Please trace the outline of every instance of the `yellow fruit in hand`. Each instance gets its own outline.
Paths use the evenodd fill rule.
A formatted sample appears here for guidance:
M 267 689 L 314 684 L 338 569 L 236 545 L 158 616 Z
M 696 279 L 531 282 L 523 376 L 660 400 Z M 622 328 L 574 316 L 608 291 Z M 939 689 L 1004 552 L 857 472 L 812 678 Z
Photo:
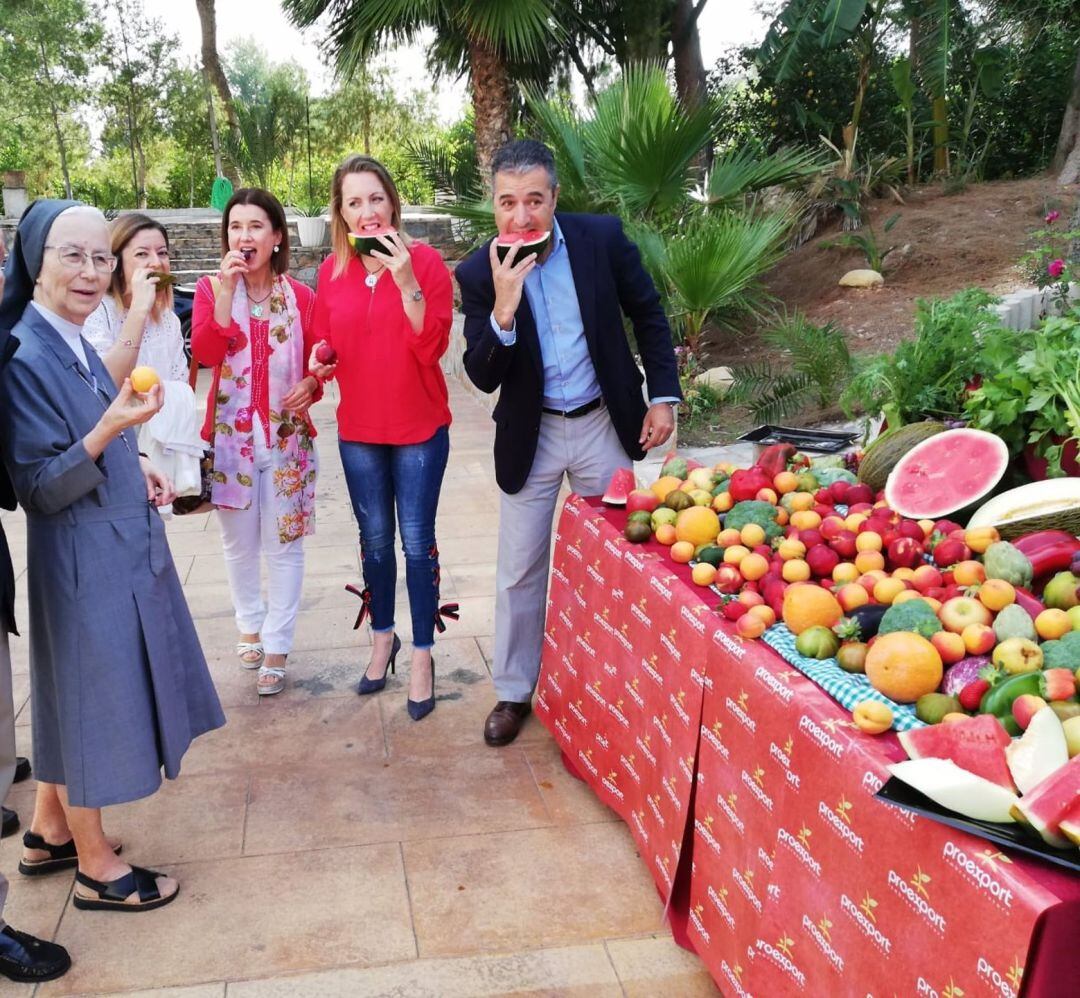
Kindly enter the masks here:
M 157 373 L 152 367 L 146 366 L 138 366 L 132 370 L 129 379 L 133 390 L 140 394 L 145 394 L 149 392 L 153 386 L 160 384 L 160 379 Z

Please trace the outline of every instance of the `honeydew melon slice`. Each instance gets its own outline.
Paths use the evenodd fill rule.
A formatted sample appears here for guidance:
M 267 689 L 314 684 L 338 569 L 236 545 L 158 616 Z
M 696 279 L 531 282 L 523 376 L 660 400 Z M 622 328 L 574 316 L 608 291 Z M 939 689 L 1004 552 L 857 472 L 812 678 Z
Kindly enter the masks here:
M 1036 531 L 1047 529 L 1063 529 L 1075 535 L 1080 534 L 1080 478 L 1070 477 L 1034 482 L 1001 493 L 981 505 L 968 522 L 968 528 L 992 526 L 997 528 L 1003 539 L 1012 539 Z
M 931 758 L 918 758 L 892 764 L 888 767 L 891 774 L 943 807 L 974 820 L 1004 823 L 1014 823 L 1012 810 L 1018 799 L 1016 795 L 997 784 L 964 770 L 950 760 Z
M 1013 780 L 1022 794 L 1027 794 L 1033 790 L 1043 781 L 1068 762 L 1068 753 L 1064 730 L 1061 722 L 1054 710 L 1047 706 L 1036 712 L 1022 737 L 1013 741 L 1004 750 Z

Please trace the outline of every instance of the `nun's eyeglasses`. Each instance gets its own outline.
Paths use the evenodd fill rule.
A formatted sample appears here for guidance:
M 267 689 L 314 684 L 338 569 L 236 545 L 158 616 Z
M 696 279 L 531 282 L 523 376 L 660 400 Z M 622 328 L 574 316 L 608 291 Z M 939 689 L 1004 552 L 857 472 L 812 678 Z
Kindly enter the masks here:
M 55 249 L 60 262 L 65 268 L 75 270 L 82 269 L 88 258 L 96 272 L 103 273 L 110 273 L 114 271 L 117 263 L 116 257 L 102 252 L 88 253 L 79 247 L 71 245 L 46 245 L 43 249 Z

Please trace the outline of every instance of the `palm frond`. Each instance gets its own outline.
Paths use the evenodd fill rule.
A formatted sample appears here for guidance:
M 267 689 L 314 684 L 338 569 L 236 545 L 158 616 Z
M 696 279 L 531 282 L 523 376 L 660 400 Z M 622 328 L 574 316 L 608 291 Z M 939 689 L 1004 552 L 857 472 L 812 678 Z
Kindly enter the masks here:
M 705 184 L 694 195 L 696 200 L 713 207 L 733 204 L 750 193 L 814 176 L 829 168 L 830 162 L 825 156 L 813 150 L 796 148 L 781 149 L 770 154 L 749 145 L 729 150 L 715 160 Z
M 812 400 L 813 382 L 807 375 L 799 372 L 779 372 L 764 363 L 733 367 L 731 371 L 734 382 L 723 398 L 724 406 L 738 406 L 746 409 L 755 420 L 765 423 L 776 423 L 806 408 Z
M 512 60 L 527 60 L 539 56 L 553 35 L 561 37 L 565 31 L 551 16 L 551 3 L 545 0 L 462 0 L 456 4 L 445 6 L 458 8 L 457 12 L 450 15 L 467 36 L 482 40 L 492 47 L 501 50 Z
M 786 353 L 795 372 L 805 376 L 816 392 L 819 405 L 824 406 L 834 403 L 850 379 L 854 362 L 843 330 L 831 322 L 821 325 L 810 322 L 802 312 L 781 313 L 777 323 L 765 331 L 763 338 L 767 344 Z

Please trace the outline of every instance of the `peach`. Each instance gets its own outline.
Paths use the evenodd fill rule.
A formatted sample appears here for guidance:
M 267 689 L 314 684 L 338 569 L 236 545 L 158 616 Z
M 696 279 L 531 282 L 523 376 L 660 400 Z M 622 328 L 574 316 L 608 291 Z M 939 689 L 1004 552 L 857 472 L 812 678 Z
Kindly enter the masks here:
M 853 582 L 842 585 L 835 594 L 840 605 L 846 615 L 853 610 L 868 603 L 870 599 L 870 595 L 862 585 Z
M 742 603 L 748 607 L 752 607 L 757 605 L 761 605 L 765 603 L 764 597 L 759 593 L 749 589 L 745 589 L 738 594 L 737 599 Z
M 656 528 L 655 535 L 655 540 L 659 543 L 666 546 L 673 546 L 677 539 L 677 533 L 673 524 L 661 524 Z
M 733 528 L 727 528 L 719 532 L 717 539 L 717 545 L 724 548 L 740 544 L 741 542 L 741 536 L 740 531 Z
M 930 641 L 938 652 L 944 664 L 948 665 L 956 663 L 967 656 L 967 651 L 962 635 L 948 631 L 940 631 L 931 636 Z
M 736 630 L 740 637 L 747 639 L 759 639 L 766 629 L 766 625 L 762 617 L 751 612 L 747 612 L 736 620 Z
M 833 569 L 832 576 L 834 582 L 841 584 L 854 583 L 860 574 L 852 562 L 841 562 Z
M 788 471 L 784 471 L 775 476 L 773 483 L 773 487 L 778 494 L 783 495 L 792 492 L 797 488 L 798 480 L 796 475 L 792 472 Z
M 802 559 L 806 554 L 806 545 L 796 538 L 788 538 L 781 542 L 777 549 L 780 558 L 786 561 L 794 559 Z
M 892 601 L 892 605 L 897 605 L 915 599 L 926 599 L 916 590 L 907 588 L 897 594 Z
M 686 564 L 690 562 L 694 556 L 694 545 L 689 541 L 678 541 L 671 546 L 670 556 L 674 562 L 681 564 Z
M 893 603 L 897 596 L 906 590 L 906 586 L 903 580 L 892 578 L 886 578 L 877 582 L 874 587 L 873 594 L 875 600 L 880 603 L 888 605 Z
M 712 505 L 713 510 L 719 513 L 730 511 L 734 504 L 734 502 L 730 492 L 725 491 L 720 493 L 713 498 Z
M 753 548 L 765 541 L 766 535 L 764 528 L 756 523 L 747 523 L 740 531 L 740 539 L 742 544 L 749 548 Z
M 1042 640 L 1055 640 L 1072 630 L 1071 620 L 1067 612 L 1061 609 L 1046 609 L 1039 613 L 1035 619 L 1034 624 L 1037 633 Z
M 771 488 L 762 488 L 756 493 L 755 500 L 760 501 L 767 502 L 772 505 L 776 505 L 778 501 L 777 493 Z
M 810 567 L 806 561 L 799 558 L 794 558 L 784 562 L 782 570 L 782 576 L 785 581 L 790 583 L 797 582 L 804 582 L 810 579 L 812 574 Z
M 815 529 L 822 523 L 822 517 L 812 509 L 800 510 L 792 514 L 789 521 L 799 530 L 810 529 Z
M 757 617 L 763 621 L 766 628 L 770 627 L 776 623 L 776 613 L 766 604 L 759 604 L 751 607 L 746 616 Z
M 883 570 L 885 565 L 885 561 L 883 556 L 880 551 L 874 550 L 863 550 L 855 557 L 855 566 L 861 573 L 865 573 L 876 570 Z
M 795 492 L 790 494 L 788 504 L 793 512 L 811 511 L 815 504 L 814 495 L 808 492 Z
M 960 635 L 969 655 L 984 655 L 992 651 L 996 643 L 996 638 L 992 627 L 985 624 L 974 623 L 966 625 Z
M 956 563 L 952 568 L 954 579 L 957 584 L 965 587 L 978 585 L 986 581 L 986 572 L 982 563 L 972 560 L 966 560 Z
M 129 378 L 133 391 L 140 394 L 146 394 L 156 385 L 160 384 L 160 379 L 154 368 L 147 366 L 137 366 L 131 372 Z
M 941 572 L 934 566 L 927 564 L 923 564 L 913 570 L 912 583 L 917 590 L 924 593 L 930 589 L 941 587 L 943 580 Z
M 741 544 L 736 544 L 726 548 L 724 552 L 723 561 L 728 564 L 739 565 L 744 558 L 751 554 L 748 548 Z
M 769 567 L 768 559 L 760 554 L 751 552 L 739 561 L 738 567 L 744 579 L 752 582 L 762 578 L 767 574 Z
M 1000 540 L 1000 536 L 996 528 L 990 526 L 966 530 L 964 534 L 964 542 L 975 554 L 982 554 L 988 549 L 990 545 Z
M 858 552 L 871 551 L 881 551 L 883 544 L 881 535 L 871 530 L 867 530 L 857 534 L 856 541 L 856 548 Z
M 1015 602 L 1016 594 L 1014 587 L 1008 581 L 1000 579 L 989 579 L 979 586 L 977 594 L 979 601 L 991 611 L 996 613 Z
M 915 569 L 907 567 L 899 567 L 894 570 L 892 574 L 892 578 L 900 579 L 909 583 L 914 581 Z

